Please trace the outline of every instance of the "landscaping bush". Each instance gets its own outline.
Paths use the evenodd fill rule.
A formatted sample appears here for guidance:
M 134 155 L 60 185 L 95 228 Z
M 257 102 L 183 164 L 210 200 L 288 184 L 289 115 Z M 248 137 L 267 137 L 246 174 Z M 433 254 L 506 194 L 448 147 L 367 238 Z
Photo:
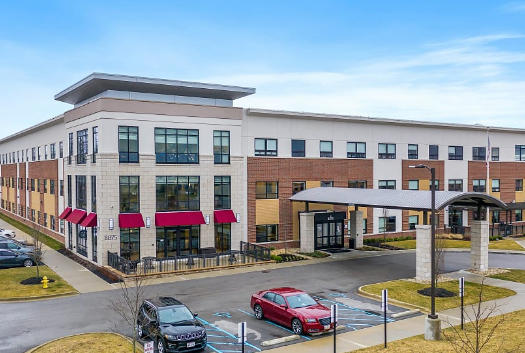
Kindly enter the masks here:
M 305 260 L 305 258 L 301 256 L 293 254 L 281 254 L 280 256 L 283 262 L 287 262 L 296 261 Z
M 273 260 L 277 262 L 278 263 L 282 262 L 283 260 L 281 256 L 277 255 L 271 255 L 271 260 Z

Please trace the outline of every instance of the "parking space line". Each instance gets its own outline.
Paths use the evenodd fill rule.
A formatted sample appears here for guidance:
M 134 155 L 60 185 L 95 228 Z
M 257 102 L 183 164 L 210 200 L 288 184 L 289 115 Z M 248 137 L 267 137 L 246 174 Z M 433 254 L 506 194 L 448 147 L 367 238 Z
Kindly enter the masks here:
M 264 319 L 263 321 L 264 321 L 274 326 L 282 329 L 290 333 L 295 334 L 294 332 L 278 324 L 276 324 L 268 320 Z M 253 314 L 248 312 L 241 309 L 237 309 L 240 311 L 250 316 L 255 317 Z M 310 340 L 311 340 L 310 338 L 303 335 L 301 335 L 299 336 L 309 341 Z
M 231 338 L 235 340 L 235 343 L 223 342 L 212 342 L 212 344 L 225 345 L 242 345 L 239 343 L 237 343 L 237 337 L 229 332 L 224 330 L 213 324 L 212 324 L 205 320 L 200 317 L 198 317 L 198 321 L 199 320 L 205 324 L 210 326 L 214 328 L 210 331 L 219 331 L 227 335 L 225 336 L 220 336 L 223 337 L 227 337 Z M 208 342 L 208 346 L 216 352 L 218 353 L 233 352 L 240 352 L 238 351 L 228 351 L 220 350 L 214 347 Z M 245 342 L 245 345 L 255 349 L 260 352 L 262 350 L 249 342 Z
M 329 302 L 330 303 L 335 304 L 342 307 L 347 308 L 350 310 L 354 310 L 355 311 L 360 312 L 368 316 L 383 318 L 383 316 L 379 314 L 374 313 L 360 309 L 352 307 L 342 303 L 323 298 L 319 297 L 317 297 L 318 299 Z M 387 322 L 394 322 L 395 320 L 388 318 L 387 317 Z

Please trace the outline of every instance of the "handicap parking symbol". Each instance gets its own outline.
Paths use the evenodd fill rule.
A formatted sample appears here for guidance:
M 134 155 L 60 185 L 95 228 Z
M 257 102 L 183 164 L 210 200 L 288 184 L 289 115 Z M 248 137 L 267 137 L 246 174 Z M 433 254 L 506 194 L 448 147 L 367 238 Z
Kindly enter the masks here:
M 231 314 L 227 312 L 218 312 L 212 315 L 218 317 L 231 318 Z

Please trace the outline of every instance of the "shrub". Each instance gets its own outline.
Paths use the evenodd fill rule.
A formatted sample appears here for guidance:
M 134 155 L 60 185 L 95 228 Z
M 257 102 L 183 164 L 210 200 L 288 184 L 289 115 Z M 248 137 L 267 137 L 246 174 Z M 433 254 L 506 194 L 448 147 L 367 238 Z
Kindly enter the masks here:
M 273 260 L 277 262 L 278 263 L 282 262 L 282 257 L 278 255 L 271 255 L 271 260 Z

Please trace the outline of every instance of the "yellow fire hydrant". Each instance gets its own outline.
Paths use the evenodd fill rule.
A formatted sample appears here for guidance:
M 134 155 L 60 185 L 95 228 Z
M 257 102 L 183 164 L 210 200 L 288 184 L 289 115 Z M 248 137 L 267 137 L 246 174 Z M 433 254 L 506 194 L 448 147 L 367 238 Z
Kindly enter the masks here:
M 47 276 L 44 276 L 42 281 L 40 282 L 43 283 L 43 287 L 44 289 L 48 288 L 48 284 L 49 280 L 48 280 Z

